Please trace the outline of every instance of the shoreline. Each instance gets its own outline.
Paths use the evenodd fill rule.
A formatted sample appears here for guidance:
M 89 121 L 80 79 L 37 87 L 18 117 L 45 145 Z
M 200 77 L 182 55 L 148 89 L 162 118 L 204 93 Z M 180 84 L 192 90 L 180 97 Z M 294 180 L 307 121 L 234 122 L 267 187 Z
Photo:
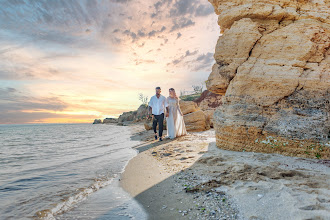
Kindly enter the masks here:
M 122 174 L 129 163 L 129 161 L 138 155 L 138 151 L 134 149 L 135 144 L 128 148 L 136 152 L 130 159 L 126 161 L 125 165 L 122 167 L 121 171 L 113 175 L 111 179 L 109 184 L 96 190 L 89 195 L 80 202 L 75 204 L 68 210 L 55 215 L 55 218 L 48 218 L 51 219 L 95 219 L 116 219 L 121 216 L 129 218 L 142 219 L 146 219 L 147 214 L 140 204 L 137 203 L 120 185 L 120 179 Z M 130 131 L 130 142 L 131 140 L 132 134 L 140 132 L 144 130 L 143 124 L 137 123 L 125 124 Z M 119 126 L 121 125 L 111 124 L 109 123 L 105 125 Z M 140 140 L 136 139 L 135 140 L 139 146 Z
M 133 140 L 141 140 L 141 144 L 135 147 L 140 152 L 129 161 L 120 177 L 120 186 L 134 198 L 144 209 L 148 213 L 149 219 L 175 219 L 179 218 L 194 219 L 323 219 L 330 218 L 330 169 L 327 163 L 322 164 L 320 160 L 291 157 L 275 154 L 229 151 L 220 149 L 215 146 L 215 136 L 214 129 L 202 132 L 190 133 L 186 136 L 171 140 L 166 139 L 162 142 L 153 140 L 153 132 L 142 130 L 132 136 Z

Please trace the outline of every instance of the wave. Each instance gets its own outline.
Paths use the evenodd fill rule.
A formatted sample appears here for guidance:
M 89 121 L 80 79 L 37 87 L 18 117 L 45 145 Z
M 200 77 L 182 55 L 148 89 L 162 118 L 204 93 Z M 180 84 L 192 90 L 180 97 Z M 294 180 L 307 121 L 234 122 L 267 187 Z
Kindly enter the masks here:
M 111 184 L 115 178 L 119 176 L 124 172 L 126 167 L 131 159 L 134 158 L 134 155 L 133 157 L 126 161 L 126 163 L 118 174 L 114 174 L 111 178 L 107 177 L 99 178 L 94 179 L 94 183 L 89 186 L 89 187 L 77 189 L 77 193 L 67 198 L 62 200 L 62 202 L 56 204 L 54 208 L 42 210 L 35 213 L 35 217 L 38 219 L 47 220 L 56 220 L 55 216 L 62 214 L 71 210 L 76 207 L 79 203 L 85 200 L 93 193 Z M 136 152 L 136 156 L 138 154 L 138 150 L 134 149 L 132 149 Z
M 91 194 L 106 186 L 110 185 L 114 179 L 118 176 L 116 174 L 111 178 L 98 178 L 94 180 L 94 183 L 89 186 L 85 188 L 83 188 L 77 189 L 75 194 L 69 197 L 64 199 L 60 202 L 56 204 L 53 208 L 43 210 L 35 212 L 35 216 L 37 219 L 50 220 L 55 220 L 55 216 L 71 210 L 72 209 L 79 203 L 85 200 Z

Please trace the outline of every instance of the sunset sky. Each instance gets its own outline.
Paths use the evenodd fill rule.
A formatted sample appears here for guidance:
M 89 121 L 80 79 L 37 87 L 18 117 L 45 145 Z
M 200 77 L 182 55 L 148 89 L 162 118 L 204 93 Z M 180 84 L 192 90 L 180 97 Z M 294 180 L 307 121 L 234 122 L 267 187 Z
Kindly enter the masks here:
M 207 0 L 49 0 L 11 0 L 0 0 L 0 124 L 15 123 L 61 123 L 92 122 L 94 118 L 116 117 L 124 111 L 135 110 L 141 103 L 138 98 L 138 92 L 151 97 L 154 93 L 155 86 L 162 86 L 164 96 L 168 96 L 168 88 L 173 87 L 179 92 L 184 90 L 191 91 L 193 85 L 199 85 L 207 79 L 214 61 L 213 56 L 215 45 L 220 32 L 217 23 L 217 18 L 211 5 Z

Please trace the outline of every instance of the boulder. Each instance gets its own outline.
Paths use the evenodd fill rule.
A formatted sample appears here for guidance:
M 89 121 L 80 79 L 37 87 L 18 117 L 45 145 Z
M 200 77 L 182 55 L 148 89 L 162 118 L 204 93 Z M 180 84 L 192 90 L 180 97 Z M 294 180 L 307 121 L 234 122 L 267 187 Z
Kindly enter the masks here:
M 185 124 L 187 131 L 194 131 L 192 132 L 200 131 L 204 131 L 210 129 L 210 126 L 207 120 L 207 118 L 205 114 L 202 110 L 200 110 L 190 113 L 187 114 L 183 116 Z
M 95 119 L 93 123 L 94 124 L 101 124 L 102 122 L 102 120 L 100 119 Z
M 148 106 L 144 104 L 141 104 L 138 109 L 134 111 L 125 112 L 119 116 L 118 121 L 118 122 L 122 122 L 131 121 L 138 122 L 146 119 L 146 117 L 148 113 Z
M 125 112 L 121 115 L 119 116 L 118 121 L 119 123 L 127 121 L 131 121 L 135 120 L 137 112 L 138 111 L 131 111 L 129 112 Z
M 148 105 L 146 105 L 142 104 L 142 106 L 141 104 L 137 110 L 136 117 L 135 115 L 135 120 L 140 120 L 145 119 L 148 113 Z
M 183 115 L 194 112 L 199 110 L 199 109 L 196 103 L 192 101 L 186 101 L 180 100 L 179 103 L 181 111 Z

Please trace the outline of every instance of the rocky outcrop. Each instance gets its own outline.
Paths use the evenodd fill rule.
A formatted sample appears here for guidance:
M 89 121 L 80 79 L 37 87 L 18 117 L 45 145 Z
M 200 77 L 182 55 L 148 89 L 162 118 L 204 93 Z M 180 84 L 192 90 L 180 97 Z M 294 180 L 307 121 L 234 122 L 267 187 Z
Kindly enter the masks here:
M 186 128 L 188 132 L 204 131 L 210 129 L 210 120 L 207 116 L 198 106 L 196 102 L 192 101 L 186 101 L 180 100 L 180 103 L 179 103 L 181 111 L 182 112 Z
M 183 116 L 186 128 L 186 130 L 191 132 L 204 131 L 210 129 L 210 125 L 206 115 L 205 114 L 202 110 L 200 110 L 190 113 L 187 114 Z
M 118 123 L 118 119 L 114 118 L 106 118 L 104 119 L 103 120 L 103 124 L 112 123 Z
M 104 120 L 103 118 L 103 122 L 101 119 L 95 119 L 93 123 L 94 124 L 105 124 L 114 123 L 118 123 L 118 119 L 114 118 L 105 118 Z
M 137 117 L 136 116 L 137 111 L 130 111 L 128 112 L 124 112 L 119 116 L 118 121 L 120 123 L 128 121 L 135 121 L 133 120 Z
M 199 110 L 197 103 L 193 101 L 186 101 L 180 100 L 179 103 L 181 111 L 183 115 L 194 112 L 198 110 Z
M 282 153 L 288 155 L 306 157 L 330 158 L 329 144 L 330 140 L 330 38 L 330 0 L 315 1 L 299 0 L 259 0 L 255 1 L 245 0 L 209 0 L 215 9 L 222 34 L 219 38 L 216 47 L 214 57 L 216 62 L 213 67 L 207 83 L 208 90 L 217 94 L 224 95 L 222 99 L 223 104 L 217 109 L 214 115 L 217 142 L 217 146 L 225 149 Z
M 148 106 L 143 104 L 141 105 L 140 105 L 136 112 L 135 120 L 137 121 L 141 121 L 141 120 L 145 119 L 148 114 Z
M 143 120 L 147 118 L 146 117 L 148 112 L 148 106 L 143 104 L 141 105 L 140 105 L 138 109 L 135 111 L 124 112 L 123 114 L 119 116 L 118 121 L 119 123 L 128 122 L 138 122 Z
M 206 116 L 208 122 L 209 120 L 210 127 L 212 128 L 214 127 L 213 118 L 214 113 L 217 107 L 219 107 L 222 103 L 222 95 L 213 93 L 207 90 L 205 90 L 198 99 L 197 99 L 193 102 L 196 102 L 199 107 L 204 113 Z
M 93 123 L 94 124 L 102 124 L 102 120 L 100 119 L 95 119 Z

